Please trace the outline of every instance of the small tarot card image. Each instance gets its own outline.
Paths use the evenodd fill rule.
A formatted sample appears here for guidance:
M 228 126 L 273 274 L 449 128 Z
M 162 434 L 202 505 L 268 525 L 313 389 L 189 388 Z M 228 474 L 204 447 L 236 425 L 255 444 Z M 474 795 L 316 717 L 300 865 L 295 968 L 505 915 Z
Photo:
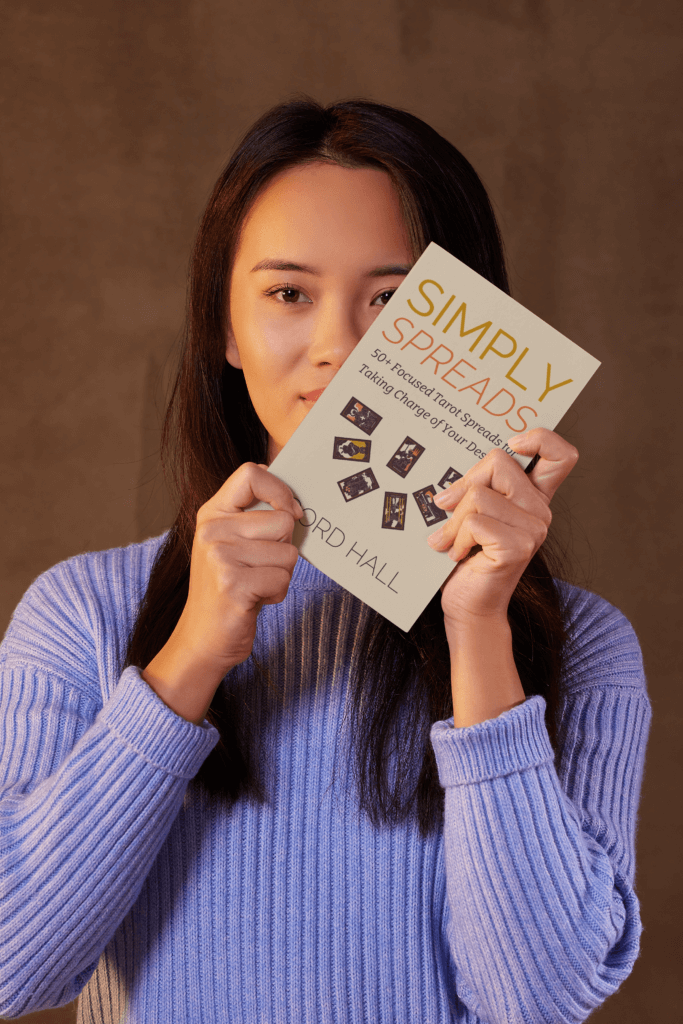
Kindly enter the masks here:
M 355 398 L 351 398 L 340 414 L 352 423 L 366 434 L 370 436 L 381 421 L 382 417 L 367 406 Z
M 348 460 L 360 462 L 369 462 L 372 442 L 366 439 L 362 439 L 339 437 L 335 437 L 333 448 L 333 459 L 342 460 Z
M 412 438 L 406 437 L 387 464 L 387 466 L 404 479 L 413 467 L 425 449 Z
M 433 485 L 429 485 L 412 494 L 417 503 L 426 525 L 430 526 L 447 518 L 446 512 L 434 504 L 435 488 Z
M 438 486 L 444 489 L 446 488 L 458 480 L 462 478 L 463 474 L 452 468 L 449 468 L 439 482 Z
M 397 530 L 403 530 L 405 525 L 405 518 L 407 503 L 407 494 L 394 492 L 385 492 L 383 505 L 382 526 L 383 529 Z
M 339 487 L 345 500 L 347 502 L 355 499 L 379 488 L 379 485 L 372 470 L 369 468 L 352 476 L 338 482 Z

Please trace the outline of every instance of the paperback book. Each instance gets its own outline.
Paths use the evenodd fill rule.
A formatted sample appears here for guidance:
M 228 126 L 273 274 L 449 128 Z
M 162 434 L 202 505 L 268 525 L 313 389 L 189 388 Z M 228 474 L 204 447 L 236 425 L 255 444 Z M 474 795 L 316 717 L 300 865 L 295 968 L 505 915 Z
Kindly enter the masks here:
M 431 242 L 270 467 L 271 472 L 287 483 L 306 512 L 295 528 L 293 541 L 307 561 L 407 632 L 455 567 L 446 553 L 432 551 L 426 537 L 450 516 L 433 502 L 436 495 L 466 473 L 494 447 L 504 450 L 524 468 L 531 460 L 512 451 L 505 440 L 534 427 L 554 428 L 600 365 L 596 359 L 439 246 Z

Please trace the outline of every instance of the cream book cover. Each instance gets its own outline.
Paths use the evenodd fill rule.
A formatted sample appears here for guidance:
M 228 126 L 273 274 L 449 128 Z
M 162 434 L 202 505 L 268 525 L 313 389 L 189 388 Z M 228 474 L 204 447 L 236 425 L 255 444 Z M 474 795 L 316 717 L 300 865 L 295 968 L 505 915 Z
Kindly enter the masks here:
M 537 426 L 553 429 L 600 365 L 597 360 L 435 243 L 429 245 L 273 463 L 269 470 L 288 484 L 306 512 L 295 528 L 293 539 L 303 558 L 407 632 L 455 566 L 445 553 L 432 551 L 426 537 L 450 515 L 434 504 L 433 497 L 477 463 L 493 447 L 504 449 L 524 467 L 531 461 L 506 447 L 506 439 Z

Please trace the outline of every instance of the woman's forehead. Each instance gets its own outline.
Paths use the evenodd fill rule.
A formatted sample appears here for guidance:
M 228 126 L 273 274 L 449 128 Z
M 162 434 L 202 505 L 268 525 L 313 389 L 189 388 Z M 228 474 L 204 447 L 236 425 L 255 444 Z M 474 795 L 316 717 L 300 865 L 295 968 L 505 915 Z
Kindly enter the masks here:
M 317 252 L 319 259 L 355 258 L 362 252 L 366 258 L 375 250 L 391 259 L 405 259 L 409 247 L 399 199 L 390 177 L 385 171 L 375 168 L 348 169 L 330 161 L 294 165 L 279 173 L 256 198 L 243 222 L 237 258 L 256 263 L 270 258 L 308 264 Z

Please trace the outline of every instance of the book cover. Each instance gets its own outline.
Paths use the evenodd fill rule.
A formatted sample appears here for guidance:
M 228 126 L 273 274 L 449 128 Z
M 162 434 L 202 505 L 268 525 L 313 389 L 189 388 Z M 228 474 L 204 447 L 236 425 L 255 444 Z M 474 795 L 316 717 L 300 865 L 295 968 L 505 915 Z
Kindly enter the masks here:
M 498 446 L 525 467 L 531 460 L 508 449 L 505 440 L 534 427 L 554 428 L 599 366 L 600 362 L 435 243 L 430 244 L 269 468 L 288 485 L 306 511 L 292 538 L 303 558 L 407 632 L 455 566 L 445 552 L 432 551 L 426 537 L 450 515 L 436 506 L 432 498 Z

